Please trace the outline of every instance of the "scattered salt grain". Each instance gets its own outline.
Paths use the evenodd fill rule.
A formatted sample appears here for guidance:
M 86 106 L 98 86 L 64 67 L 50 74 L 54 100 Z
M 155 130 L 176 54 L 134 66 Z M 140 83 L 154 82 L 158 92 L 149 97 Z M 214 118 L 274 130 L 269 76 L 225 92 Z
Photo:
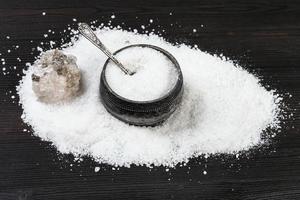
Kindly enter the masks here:
M 193 29 L 193 32 L 196 33 L 198 31 L 195 29 Z
M 153 19 L 150 19 L 149 22 L 152 23 L 153 23 Z
M 111 19 L 114 19 L 115 17 L 115 15 L 113 15 L 112 14 Z
M 94 171 L 97 172 L 101 171 L 100 170 L 100 167 L 95 167 Z
M 50 47 L 53 48 L 56 43 L 54 41 L 50 41 Z
M 10 36 L 6 36 L 6 39 L 10 39 Z
M 207 171 L 203 171 L 203 175 L 207 175 Z
M 46 12 L 42 12 L 42 15 L 45 16 L 46 14 Z
M 71 153 L 82 156 L 89 155 L 99 162 L 103 162 L 116 166 L 130 166 L 130 164 L 153 166 L 163 165 L 172 167 L 180 162 L 185 162 L 192 157 L 217 153 L 234 153 L 251 148 L 264 142 L 260 135 L 269 127 L 267 134 L 271 130 L 278 128 L 278 122 L 280 98 L 273 90 L 267 90 L 259 83 L 259 79 L 242 68 L 235 65 L 231 62 L 190 47 L 184 44 L 174 46 L 155 34 L 145 35 L 119 30 L 110 30 L 105 28 L 96 30 L 96 34 L 103 40 L 108 48 L 115 51 L 129 44 L 144 43 L 155 45 L 167 50 L 179 61 L 184 77 L 184 91 L 182 104 L 175 112 L 163 125 L 151 128 L 130 126 L 111 116 L 105 109 L 99 99 L 99 78 L 104 62 L 108 59 L 105 55 L 100 53 L 92 44 L 81 36 L 74 41 L 74 45 L 62 49 L 67 54 L 74 54 L 77 58 L 77 63 L 82 72 L 85 89 L 81 95 L 68 104 L 58 105 L 48 105 L 38 101 L 31 88 L 33 67 L 29 67 L 17 89 L 23 109 L 24 116 L 23 120 L 31 126 L 35 134 L 44 140 L 51 141 L 61 153 Z
M 71 19 L 75 22 L 78 20 L 75 18 Z

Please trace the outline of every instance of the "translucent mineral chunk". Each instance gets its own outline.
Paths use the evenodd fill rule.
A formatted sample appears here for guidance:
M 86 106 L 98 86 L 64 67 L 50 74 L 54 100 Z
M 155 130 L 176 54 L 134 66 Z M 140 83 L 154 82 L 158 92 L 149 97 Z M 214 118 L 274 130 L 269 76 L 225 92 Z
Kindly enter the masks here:
M 79 93 L 80 89 L 80 84 L 81 74 L 79 69 L 76 63 L 76 57 L 70 55 L 66 55 L 60 51 L 56 49 L 57 50 L 51 50 L 46 52 L 41 55 L 41 58 L 34 63 L 34 72 L 32 75 L 32 87 L 39 100 L 46 103 L 55 103 L 64 101 L 68 101 L 75 97 Z

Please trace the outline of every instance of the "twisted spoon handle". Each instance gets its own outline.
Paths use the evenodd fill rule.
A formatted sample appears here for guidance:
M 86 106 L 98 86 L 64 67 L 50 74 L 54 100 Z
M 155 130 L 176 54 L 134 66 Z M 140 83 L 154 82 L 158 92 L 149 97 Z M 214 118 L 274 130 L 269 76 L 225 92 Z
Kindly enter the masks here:
M 100 40 L 94 33 L 88 24 L 84 23 L 79 23 L 78 25 L 78 29 L 81 34 L 98 48 L 110 58 L 124 73 L 130 75 L 135 74 L 123 66 L 123 64 L 119 62 L 116 58 L 104 45 Z

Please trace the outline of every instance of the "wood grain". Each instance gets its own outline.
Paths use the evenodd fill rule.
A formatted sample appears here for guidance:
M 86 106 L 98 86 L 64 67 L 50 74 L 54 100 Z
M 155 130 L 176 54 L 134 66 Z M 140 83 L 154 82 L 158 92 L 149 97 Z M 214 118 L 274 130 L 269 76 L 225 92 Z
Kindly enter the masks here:
M 6 67 L 17 66 L 15 72 L 0 78 L 0 200 L 26 200 L 37 199 L 58 200 L 70 199 L 74 200 L 91 199 L 278 199 L 300 199 L 300 144 L 299 127 L 300 77 L 300 1 L 278 0 L 271 1 L 261 0 L 242 1 L 225 0 L 221 1 L 213 0 L 164 1 L 160 0 L 145 1 L 135 0 L 105 0 L 99 1 L 59 0 L 47 1 L 29 0 L 25 1 L 17 0 L 6 1 L 0 0 L 0 51 L 5 59 Z M 15 87 L 20 79 L 16 74 L 22 74 L 26 62 L 33 62 L 37 52 L 35 48 L 42 42 L 46 43 L 52 40 L 60 44 L 62 38 L 69 38 L 63 31 L 69 26 L 74 27 L 73 18 L 87 22 L 97 19 L 101 22 L 108 23 L 112 14 L 116 14 L 116 19 L 112 21 L 112 26 L 121 25 L 124 29 L 135 28 L 142 32 L 141 25 L 149 24 L 149 18 L 155 21 L 147 29 L 154 29 L 171 42 L 184 42 L 191 45 L 197 44 L 202 50 L 212 53 L 224 54 L 262 78 L 262 83 L 269 88 L 276 88 L 281 94 L 292 93 L 292 98 L 285 98 L 285 102 L 294 113 L 293 119 L 284 120 L 282 132 L 275 137 L 270 145 L 258 149 L 254 149 L 237 159 L 230 155 L 220 155 L 206 159 L 202 157 L 192 159 L 186 166 L 178 167 L 167 172 L 161 167 L 149 168 L 135 166 L 113 170 L 110 166 L 97 164 L 87 157 L 81 164 L 72 162 L 72 155 L 60 155 L 49 142 L 42 141 L 28 132 L 23 132 L 24 128 L 29 129 L 20 118 L 22 111 L 16 102 L 12 102 L 10 96 L 15 94 Z M 42 37 L 50 29 L 56 32 L 47 38 Z M 94 173 L 94 166 L 101 166 L 100 172 Z M 13 45 L 20 45 L 19 49 L 14 49 Z M 7 49 L 12 49 L 12 53 L 7 53 Z M 203 176 L 204 170 L 209 173 Z M 41 12 L 47 12 L 44 17 Z M 8 34 L 10 39 L 5 39 Z M 195 27 L 197 32 L 193 33 Z

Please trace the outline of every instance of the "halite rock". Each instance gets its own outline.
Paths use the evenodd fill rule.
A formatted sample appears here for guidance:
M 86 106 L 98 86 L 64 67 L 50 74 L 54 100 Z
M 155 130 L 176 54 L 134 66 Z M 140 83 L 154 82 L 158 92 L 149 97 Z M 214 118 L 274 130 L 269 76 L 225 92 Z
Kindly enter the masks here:
M 81 74 L 79 69 L 76 63 L 76 57 L 71 55 L 67 55 L 56 49 L 45 52 L 41 56 L 41 58 L 34 63 L 34 72 L 32 75 L 32 87 L 39 100 L 46 103 L 55 103 L 64 101 L 68 101 L 75 97 L 78 93 L 80 89 L 80 84 Z

